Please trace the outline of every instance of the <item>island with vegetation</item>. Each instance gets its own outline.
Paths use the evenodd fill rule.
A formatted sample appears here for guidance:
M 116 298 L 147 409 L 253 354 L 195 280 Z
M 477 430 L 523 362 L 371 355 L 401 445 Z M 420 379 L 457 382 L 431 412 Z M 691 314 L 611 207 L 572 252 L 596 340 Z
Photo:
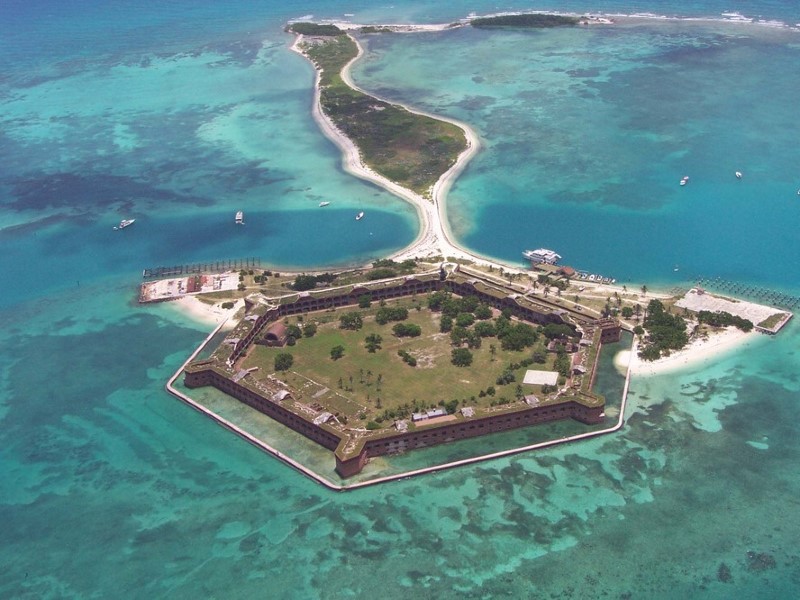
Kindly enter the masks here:
M 579 17 L 542 13 L 526 13 L 522 14 L 512 14 L 475 18 L 470 20 L 470 24 L 474 27 L 479 28 L 548 28 L 568 26 L 573 26 L 578 24 L 582 21 Z
M 298 36 L 295 47 L 317 67 L 315 117 L 329 137 L 359 162 L 354 172 L 415 203 L 424 231 L 405 251 L 365 266 L 332 272 L 284 274 L 251 268 L 215 275 L 198 274 L 142 284 L 139 301 L 189 300 L 228 313 L 239 310 L 223 341 L 213 333 L 167 384 L 169 391 L 239 434 L 325 484 L 342 489 L 306 469 L 247 431 L 247 423 L 236 424 L 171 385 L 183 373 L 186 390 L 211 386 L 238 402 L 232 413 L 270 417 L 331 451 L 341 478 L 358 475 L 371 458 L 553 421 L 570 420 L 582 433 L 541 442 L 548 445 L 615 431 L 623 425 L 625 390 L 614 424 L 606 424 L 605 398 L 593 389 L 602 346 L 620 340 L 622 328 L 634 332 L 634 341 L 626 367 L 626 379 L 637 369 L 633 359 L 663 365 L 693 347 L 694 357 L 703 355 L 697 348 L 721 331 L 776 333 L 793 316 L 790 312 L 713 295 L 698 287 L 679 297 L 650 293 L 643 284 L 641 292 L 612 284 L 615 280 L 556 264 L 532 263 L 529 270 L 502 265 L 463 249 L 450 240 L 440 207 L 448 184 L 477 148 L 477 139 L 467 126 L 419 114 L 364 93 L 349 81 L 348 66 L 362 53 L 357 39 L 336 24 L 295 23 L 289 27 Z M 240 411 L 243 404 L 256 411 Z M 209 355 L 206 343 L 215 345 Z
M 354 37 L 336 26 L 301 22 L 291 24 L 288 30 L 302 37 L 296 46 L 315 66 L 319 74 L 319 101 L 321 110 L 339 131 L 355 145 L 361 160 L 367 167 L 390 181 L 410 190 L 423 197 L 430 199 L 434 185 L 451 169 L 468 146 L 464 131 L 453 123 L 413 111 L 399 104 L 385 101 L 356 89 L 343 74 L 350 63 L 359 56 L 359 47 Z

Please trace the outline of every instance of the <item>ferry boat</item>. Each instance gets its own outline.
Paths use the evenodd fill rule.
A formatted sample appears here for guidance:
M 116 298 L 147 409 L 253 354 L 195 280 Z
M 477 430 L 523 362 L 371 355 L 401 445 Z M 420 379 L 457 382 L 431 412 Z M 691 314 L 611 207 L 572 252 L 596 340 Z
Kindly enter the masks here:
M 364 216 L 364 212 L 362 211 L 356 215 L 355 220 L 357 221 L 361 220 Z
M 319 203 L 319 207 L 324 207 L 329 205 L 331 203 L 328 201 L 324 201 Z
M 239 225 L 240 225 L 244 224 L 243 217 L 243 211 L 237 211 L 235 215 L 235 223 Z
M 557 263 L 562 257 L 554 251 L 546 248 L 540 248 L 535 250 L 525 250 L 522 254 L 523 257 L 535 264 L 544 263 L 553 265 Z
M 135 219 L 125 219 L 121 220 L 118 226 L 114 226 L 113 229 L 116 230 L 121 230 L 132 225 L 135 221 Z

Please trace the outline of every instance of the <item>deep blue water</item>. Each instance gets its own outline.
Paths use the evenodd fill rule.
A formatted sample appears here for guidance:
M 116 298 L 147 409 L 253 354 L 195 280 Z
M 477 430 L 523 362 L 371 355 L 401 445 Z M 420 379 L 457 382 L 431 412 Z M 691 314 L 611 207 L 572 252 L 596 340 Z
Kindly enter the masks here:
M 310 119 L 313 74 L 281 29 L 287 19 L 307 15 L 371 22 L 450 22 L 468 14 L 530 8 L 530 3 L 351 2 L 159 2 L 7 0 L 0 5 L 0 500 L 0 597 L 433 597 L 784 598 L 796 596 L 800 574 L 796 501 L 800 489 L 796 413 L 799 326 L 793 322 L 777 338 L 758 338 L 739 353 L 666 377 L 633 380 L 625 428 L 617 435 L 346 494 L 333 495 L 167 396 L 162 385 L 208 331 L 169 306 L 139 307 L 134 301 L 142 267 L 256 256 L 276 269 L 324 267 L 365 262 L 405 246 L 417 233 L 414 211 L 397 198 L 342 172 L 339 153 Z M 727 23 L 637 20 L 606 28 L 545 32 L 453 32 L 421 36 L 374 38 L 354 75 L 365 88 L 465 121 L 479 131 L 484 148 L 452 188 L 447 209 L 459 241 L 476 251 L 516 263 L 522 247 L 555 246 L 573 265 L 637 284 L 672 286 L 697 276 L 722 277 L 799 293 L 796 116 L 800 33 L 791 28 Z M 771 1 L 547 2 L 538 9 L 718 18 L 723 11 L 793 25 L 800 23 L 799 3 Z M 138 221 L 121 233 L 111 227 L 126 216 Z M 247 226 L 233 226 L 234 211 L 245 210 Z

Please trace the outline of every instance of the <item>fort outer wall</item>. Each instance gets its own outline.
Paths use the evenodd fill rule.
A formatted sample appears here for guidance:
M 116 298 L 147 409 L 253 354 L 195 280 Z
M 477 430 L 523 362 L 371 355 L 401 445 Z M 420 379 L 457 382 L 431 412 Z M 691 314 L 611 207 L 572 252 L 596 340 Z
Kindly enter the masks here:
M 422 425 L 414 431 L 395 434 L 367 440 L 358 455 L 343 459 L 337 451 L 336 455 L 336 471 L 345 478 L 356 474 L 361 471 L 371 457 L 397 453 L 480 436 L 543 423 L 571 418 L 585 424 L 600 424 L 604 418 L 604 405 L 588 406 L 575 401 L 570 401 L 555 405 L 539 406 L 494 415 L 464 419 L 450 424 L 427 427 Z
M 495 415 L 474 418 L 446 425 L 439 425 L 408 432 L 386 435 L 361 442 L 361 447 L 329 426 L 317 425 L 213 368 L 213 361 L 206 360 L 189 364 L 185 371 L 185 384 L 189 389 L 211 385 L 336 453 L 336 471 L 344 478 L 361 472 L 369 457 L 395 453 L 571 417 L 588 425 L 602 422 L 604 405 L 588 406 L 574 400 L 555 405 L 531 407 Z M 247 334 L 236 342 L 229 360 L 231 365 L 241 356 L 268 324 L 284 316 L 357 304 L 360 296 L 365 293 L 371 294 L 373 300 L 394 298 L 444 289 L 462 295 L 474 295 L 498 309 L 511 308 L 519 318 L 541 324 L 564 321 L 557 313 L 541 313 L 541 306 L 532 306 L 519 302 L 516 295 L 499 297 L 490 289 L 469 276 L 457 275 L 447 278 L 441 272 L 405 277 L 400 285 L 388 287 L 354 286 L 349 292 L 335 295 L 297 294 L 293 302 L 271 307 L 258 316 Z M 602 327 L 604 342 L 619 340 L 619 323 L 609 321 L 610 328 Z
M 570 401 L 554 405 L 536 406 L 499 414 L 460 420 L 454 423 L 427 427 L 423 425 L 414 431 L 392 434 L 366 440 L 355 456 L 345 456 L 343 450 L 350 440 L 329 426 L 315 424 L 242 384 L 235 382 L 209 365 L 205 367 L 202 361 L 187 368 L 184 383 L 187 388 L 212 386 L 270 417 L 335 453 L 337 471 L 344 479 L 360 472 L 371 457 L 396 453 L 547 422 L 571 418 L 586 424 L 597 424 L 602 422 L 604 405 L 588 406 L 576 401 Z

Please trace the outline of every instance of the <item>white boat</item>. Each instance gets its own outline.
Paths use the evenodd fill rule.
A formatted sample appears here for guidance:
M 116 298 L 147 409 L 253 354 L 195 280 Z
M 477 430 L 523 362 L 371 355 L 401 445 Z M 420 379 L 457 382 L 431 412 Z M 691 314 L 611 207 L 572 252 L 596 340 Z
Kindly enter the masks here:
M 240 225 L 244 224 L 243 215 L 243 211 L 237 211 L 235 215 L 235 223 L 239 225 Z
M 736 170 L 735 175 L 737 179 L 742 179 L 743 174 L 739 171 L 737 171 Z
M 557 263 L 562 257 L 554 251 L 546 248 L 541 248 L 533 250 L 526 250 L 521 254 L 525 259 L 530 261 L 535 264 L 545 263 L 553 265 Z
M 362 211 L 356 215 L 355 220 L 359 221 L 360 220 L 364 217 L 364 212 Z
M 688 182 L 689 180 L 689 176 L 685 176 L 681 179 L 680 184 L 681 186 L 685 186 Z
M 116 230 L 121 230 L 132 225 L 135 221 L 135 219 L 125 219 L 121 220 L 118 226 L 114 226 L 113 229 Z
M 319 207 L 324 207 L 329 205 L 331 203 L 328 201 L 324 201 L 319 203 Z

